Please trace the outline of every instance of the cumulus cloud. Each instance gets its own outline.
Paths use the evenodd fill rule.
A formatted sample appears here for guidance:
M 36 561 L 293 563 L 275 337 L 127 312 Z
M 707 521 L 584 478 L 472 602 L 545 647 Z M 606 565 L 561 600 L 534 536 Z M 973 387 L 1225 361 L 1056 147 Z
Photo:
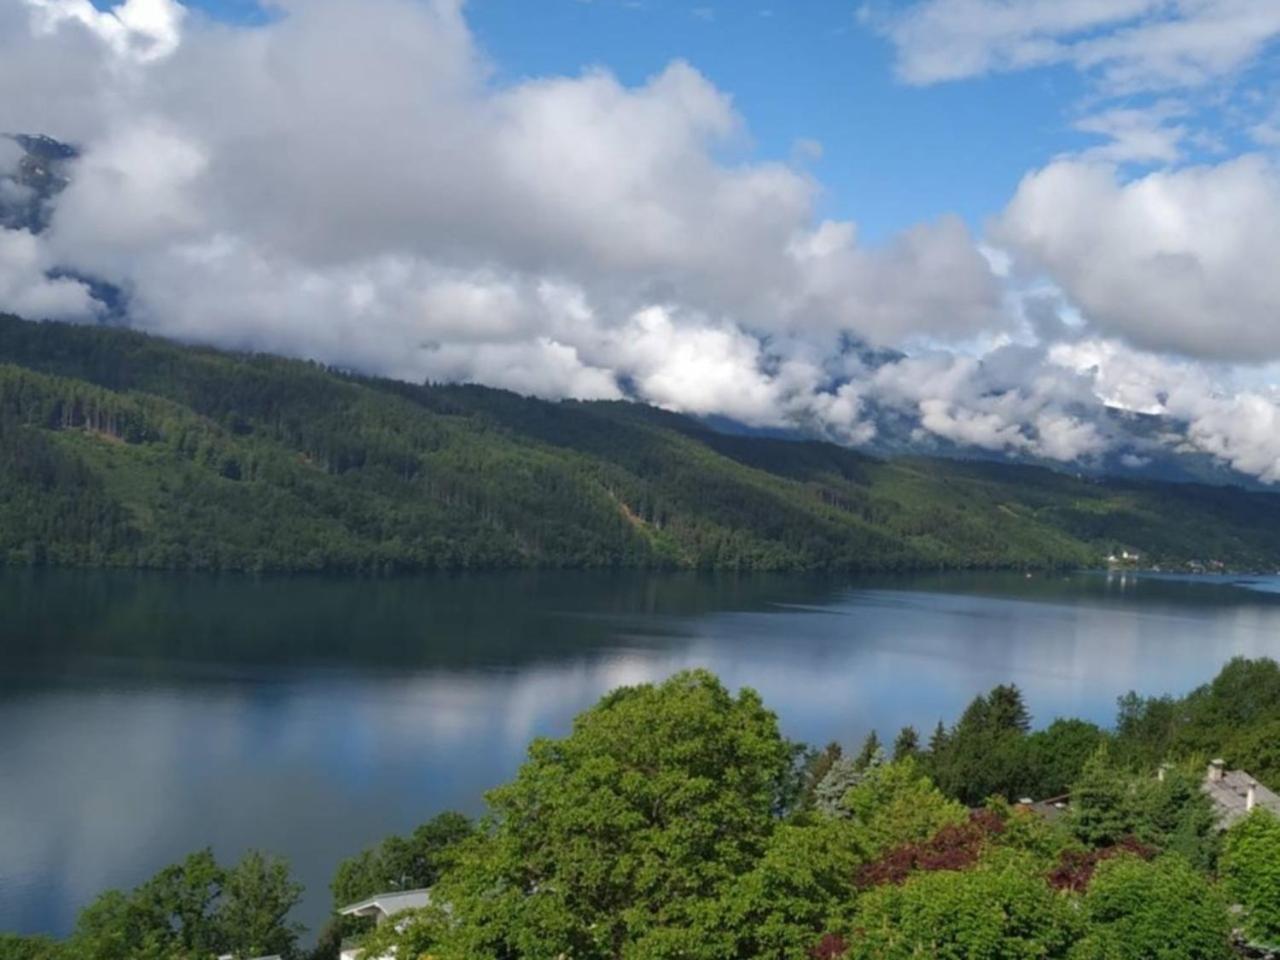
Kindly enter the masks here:
M 1280 254 L 1280 171 L 1264 157 L 1246 156 L 1217 165 L 1157 171 L 1125 182 L 1113 165 L 1066 158 L 1026 177 L 993 228 L 993 234 L 1029 264 L 1048 273 L 1097 328 L 1147 348 L 1221 360 L 1261 362 L 1280 357 L 1280 274 L 1273 268 Z
M 68 0 L 8 0 L 4 15 L 17 29 L 0 42 L 0 75 L 39 70 L 34 62 L 68 56 L 73 67 L 46 96 L 40 84 L 14 83 L 35 93 L 20 106 L 0 105 L 0 128 L 37 125 L 45 110 L 83 151 L 40 244 L 52 260 L 116 284 L 129 293 L 131 320 L 152 330 L 221 343 L 252 344 L 398 376 L 474 379 L 546 395 L 620 396 L 624 382 L 642 398 L 685 410 L 742 412 L 756 422 L 777 421 L 780 399 L 821 386 L 822 363 L 781 360 L 766 342 L 803 340 L 820 353 L 849 335 L 879 343 L 970 335 L 1001 321 L 999 287 L 963 223 L 950 217 L 912 228 L 883 247 L 865 247 L 852 224 L 815 221 L 818 186 L 800 167 L 747 157 L 743 124 L 729 97 L 688 64 L 675 62 L 643 84 L 628 87 L 603 69 L 494 87 L 457 2 L 290 0 L 267 26 L 236 30 L 190 16 L 168 0 L 134 0 L 105 12 Z
M 50 272 L 54 265 L 37 239 L 30 232 L 0 228 L 0 306 L 22 315 L 62 319 L 81 319 L 94 316 L 100 309 L 85 285 L 75 279 L 51 277 Z

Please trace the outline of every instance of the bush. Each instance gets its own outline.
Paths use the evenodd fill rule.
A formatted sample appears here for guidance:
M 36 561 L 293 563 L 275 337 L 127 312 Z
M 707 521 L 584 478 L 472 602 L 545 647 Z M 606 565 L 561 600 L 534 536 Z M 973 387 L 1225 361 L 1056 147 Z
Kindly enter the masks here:
M 1127 855 L 1099 863 L 1083 902 L 1088 933 L 1070 953 L 1071 960 L 1218 960 L 1230 957 L 1230 923 L 1225 902 L 1217 890 L 1182 858 L 1173 854 L 1151 862 Z

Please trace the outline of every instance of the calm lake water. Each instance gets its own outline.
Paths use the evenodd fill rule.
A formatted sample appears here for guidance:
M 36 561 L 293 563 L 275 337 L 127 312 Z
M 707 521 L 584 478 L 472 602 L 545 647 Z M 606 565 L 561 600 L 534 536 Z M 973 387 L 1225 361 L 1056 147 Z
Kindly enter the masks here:
M 731 686 L 755 686 L 795 739 L 856 745 L 873 726 L 886 738 L 909 722 L 926 734 L 940 718 L 951 721 L 974 695 L 1010 679 L 1023 687 L 1038 725 L 1064 714 L 1111 722 L 1116 696 L 1128 690 L 1180 693 L 1211 677 L 1232 654 L 1280 656 L 1280 584 L 1270 578 L 1239 586 L 1224 579 L 1168 580 L 1084 574 L 1066 576 L 956 575 L 850 581 L 628 574 L 530 574 L 389 580 L 274 579 L 65 572 L 0 573 L 0 930 L 64 934 L 79 908 L 105 887 L 135 885 L 165 864 L 209 843 L 228 861 L 251 846 L 286 855 L 309 891 L 299 918 L 315 930 L 329 907 L 327 881 L 339 859 L 447 808 L 479 813 L 483 792 L 513 775 L 532 736 L 565 734 L 574 715 L 616 685 L 660 679 L 683 667 L 709 666 Z

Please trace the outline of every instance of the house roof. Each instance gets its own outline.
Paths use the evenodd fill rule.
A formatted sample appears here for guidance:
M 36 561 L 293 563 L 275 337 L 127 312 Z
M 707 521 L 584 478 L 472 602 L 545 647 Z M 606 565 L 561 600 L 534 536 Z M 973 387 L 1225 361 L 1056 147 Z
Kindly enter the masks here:
M 1203 788 L 1210 797 L 1218 811 L 1220 826 L 1228 828 L 1248 815 L 1247 794 L 1251 785 L 1255 790 L 1255 804 L 1280 816 L 1280 796 L 1261 784 L 1247 772 L 1239 770 L 1224 770 L 1218 779 L 1208 778 L 1203 783 Z
M 416 890 L 381 893 L 340 909 L 338 913 L 348 916 L 370 916 L 380 913 L 388 917 L 410 910 L 423 908 L 431 903 L 430 888 Z

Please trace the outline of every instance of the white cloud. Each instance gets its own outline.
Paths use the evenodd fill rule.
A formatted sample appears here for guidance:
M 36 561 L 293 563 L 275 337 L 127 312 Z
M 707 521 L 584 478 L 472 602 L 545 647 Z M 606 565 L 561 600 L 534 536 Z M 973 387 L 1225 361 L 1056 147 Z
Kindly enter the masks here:
M 85 284 L 72 279 L 49 279 L 48 272 L 55 266 L 43 244 L 28 232 L 0 228 L 0 310 L 20 315 L 53 319 L 79 319 L 93 316 L 98 310 Z
M 1221 360 L 1262 362 L 1280 357 L 1280 274 L 1273 267 L 1280 255 L 1280 174 L 1272 163 L 1254 155 L 1216 165 L 1159 171 L 1125 182 L 1113 166 L 1068 158 L 1027 176 L 992 233 L 1029 265 L 1047 272 L 1095 327 L 1147 348 Z
M 1114 93 L 1199 86 L 1237 71 L 1255 59 L 1280 33 L 1280 7 L 1270 0 L 919 0 L 874 19 L 897 48 L 899 74 L 909 83 L 926 84 L 1055 64 L 1068 64 L 1097 75 L 1106 89 Z
M 177 49 L 181 36 L 180 29 L 186 10 L 174 0 L 126 0 L 109 10 L 99 10 L 88 0 L 24 0 L 35 10 L 34 23 L 36 31 L 47 34 L 54 33 L 68 23 L 85 29 L 107 44 L 119 58 L 145 63 L 169 56 Z

